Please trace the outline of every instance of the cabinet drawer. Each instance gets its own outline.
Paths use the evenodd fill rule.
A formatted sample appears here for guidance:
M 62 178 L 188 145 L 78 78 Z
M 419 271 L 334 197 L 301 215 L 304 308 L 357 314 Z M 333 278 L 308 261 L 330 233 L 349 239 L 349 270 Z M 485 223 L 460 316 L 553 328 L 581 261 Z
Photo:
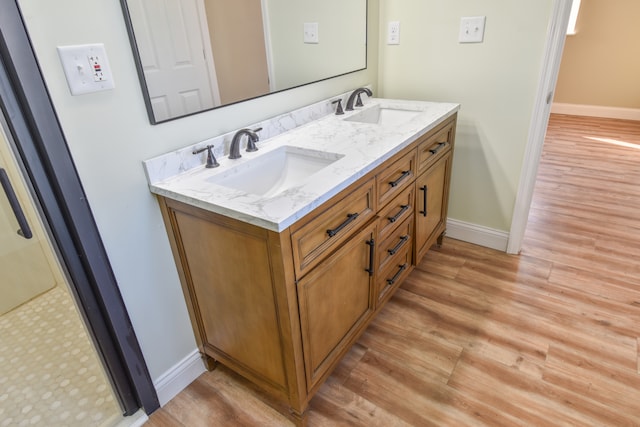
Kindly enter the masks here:
M 390 262 L 387 263 L 384 268 L 379 271 L 377 277 L 376 291 L 378 298 L 378 306 L 386 299 L 390 297 L 394 289 L 398 287 L 401 283 L 413 269 L 412 260 L 412 252 L 410 246 L 404 246 L 401 251 L 391 258 Z
M 415 150 L 413 150 L 387 167 L 380 173 L 376 177 L 376 185 L 379 201 L 380 208 L 390 201 L 414 181 L 416 171 L 415 162 Z
M 412 215 L 414 210 L 415 192 L 414 186 L 412 185 L 398 195 L 379 212 L 379 223 L 378 227 L 379 231 L 379 240 L 382 241 L 388 237 L 405 219 Z
M 299 278 L 341 244 L 347 240 L 352 234 L 373 217 L 375 213 L 374 198 L 375 191 L 373 178 L 336 202 L 332 199 L 325 204 L 329 207 L 310 220 L 305 222 L 297 229 L 292 229 L 292 243 L 294 262 L 297 277 Z
M 404 251 L 407 248 L 412 248 L 413 240 L 413 216 L 409 216 L 386 240 L 379 239 L 380 243 L 377 245 L 376 266 L 376 271 L 381 271 L 385 269 L 387 264 L 399 253 Z
M 441 127 L 439 128 L 418 145 L 417 158 L 418 170 L 420 171 L 424 170 L 434 163 L 438 159 L 451 149 L 454 139 L 455 119 L 446 123 Z

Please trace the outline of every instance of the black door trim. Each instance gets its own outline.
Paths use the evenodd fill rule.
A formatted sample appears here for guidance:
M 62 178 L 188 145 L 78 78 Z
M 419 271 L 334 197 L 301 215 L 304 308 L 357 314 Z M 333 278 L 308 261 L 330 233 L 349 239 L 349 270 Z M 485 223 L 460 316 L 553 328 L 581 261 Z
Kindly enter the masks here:
M 20 160 L 38 201 L 71 281 L 71 285 L 92 336 L 105 365 L 125 415 L 133 415 L 141 406 L 148 415 L 159 407 L 158 399 L 114 275 L 60 125 L 43 79 L 16 0 L 0 0 L 0 105 Z

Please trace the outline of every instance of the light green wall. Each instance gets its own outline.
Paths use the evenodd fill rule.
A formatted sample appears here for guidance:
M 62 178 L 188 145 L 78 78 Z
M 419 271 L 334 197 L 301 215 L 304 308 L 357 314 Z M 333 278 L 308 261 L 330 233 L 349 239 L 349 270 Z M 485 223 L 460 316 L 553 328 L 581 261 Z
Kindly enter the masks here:
M 385 30 L 380 32 L 379 71 L 379 95 L 385 97 L 454 102 L 461 103 L 458 124 L 450 196 L 449 217 L 466 222 L 505 231 L 510 229 L 513 211 L 539 76 L 541 72 L 543 51 L 551 12 L 552 0 L 462 0 L 452 1 L 430 0 L 380 0 L 380 29 L 386 29 L 388 21 L 401 21 L 401 45 L 387 46 Z M 458 44 L 459 21 L 462 16 L 487 16 L 484 42 L 479 44 Z
M 272 73 L 276 89 L 294 87 L 306 81 L 316 81 L 332 75 L 342 74 L 347 70 L 362 69 L 367 61 L 363 47 L 366 41 L 367 22 L 360 18 L 366 7 L 366 0 L 267 0 L 272 66 Z M 303 44 L 303 23 L 319 23 L 319 44 Z
M 154 126 L 149 125 L 119 2 L 98 0 L 59 0 L 55 1 L 19 0 L 20 5 L 43 73 L 119 285 L 153 379 L 157 379 L 196 348 L 177 274 L 157 202 L 148 189 L 142 165 L 144 160 L 306 105 L 367 84 L 375 84 L 377 80 L 377 28 L 373 25 L 369 55 L 373 65 L 368 70 L 328 81 Z M 79 96 L 70 96 L 55 46 L 91 43 L 105 43 L 116 86 L 115 90 Z M 372 22 L 377 22 L 377 0 L 369 1 L 372 6 Z

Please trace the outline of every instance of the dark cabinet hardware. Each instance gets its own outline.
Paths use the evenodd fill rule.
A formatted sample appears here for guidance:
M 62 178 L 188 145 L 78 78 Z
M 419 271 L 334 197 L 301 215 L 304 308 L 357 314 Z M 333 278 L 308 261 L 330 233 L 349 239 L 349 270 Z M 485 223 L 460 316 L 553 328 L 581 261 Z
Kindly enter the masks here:
M 392 223 L 396 222 L 410 207 L 409 205 L 401 205 L 401 210 L 395 215 L 391 217 L 388 217 L 389 222 Z
M 369 276 L 373 276 L 374 272 L 374 265 L 373 267 L 374 259 L 374 253 L 375 241 L 372 237 L 372 239 L 368 241 L 366 241 L 366 243 L 369 247 L 369 266 L 365 271 L 369 273 Z
M 409 170 L 407 171 L 402 171 L 402 174 L 397 180 L 389 182 L 389 185 L 392 187 L 397 187 L 400 183 L 403 180 L 411 175 L 411 171 Z
M 423 202 L 423 210 L 420 211 L 420 215 L 421 213 L 425 218 L 427 215 L 427 199 L 428 187 L 425 185 L 420 188 L 420 191 L 424 192 L 423 197 L 424 195 Z
M 389 285 L 393 285 L 397 280 L 402 273 L 404 271 L 405 271 L 408 266 L 406 262 L 405 264 L 399 266 L 399 268 L 395 275 L 391 279 L 387 279 L 387 284 Z
M 0 181 L 15 217 L 18 223 L 19 227 L 17 231 L 18 234 L 26 239 L 32 238 L 32 233 L 25 215 L 20 205 L 19 201 L 11 184 L 5 169 L 0 168 Z
M 433 155 L 434 155 L 448 143 L 445 142 L 442 142 L 438 143 L 437 147 L 434 148 L 429 150 L 429 152 Z
M 393 255 L 399 251 L 405 243 L 409 240 L 409 236 L 407 235 L 400 237 L 400 242 L 393 248 L 388 250 L 389 255 Z
M 352 214 L 347 214 L 347 218 L 344 222 L 334 229 L 330 229 L 326 230 L 327 233 L 329 237 L 333 237 L 349 224 L 355 220 L 356 220 L 359 214 L 358 213 L 354 213 Z

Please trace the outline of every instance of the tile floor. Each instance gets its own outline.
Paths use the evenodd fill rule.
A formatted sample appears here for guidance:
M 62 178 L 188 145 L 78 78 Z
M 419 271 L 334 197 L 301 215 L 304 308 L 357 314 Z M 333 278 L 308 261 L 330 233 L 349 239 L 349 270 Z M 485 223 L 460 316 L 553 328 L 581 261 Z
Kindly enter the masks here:
M 17 426 L 77 427 L 111 426 L 122 418 L 119 406 L 105 377 L 94 350 L 81 323 L 73 301 L 66 290 L 56 287 L 37 298 L 0 317 L 0 427 Z

